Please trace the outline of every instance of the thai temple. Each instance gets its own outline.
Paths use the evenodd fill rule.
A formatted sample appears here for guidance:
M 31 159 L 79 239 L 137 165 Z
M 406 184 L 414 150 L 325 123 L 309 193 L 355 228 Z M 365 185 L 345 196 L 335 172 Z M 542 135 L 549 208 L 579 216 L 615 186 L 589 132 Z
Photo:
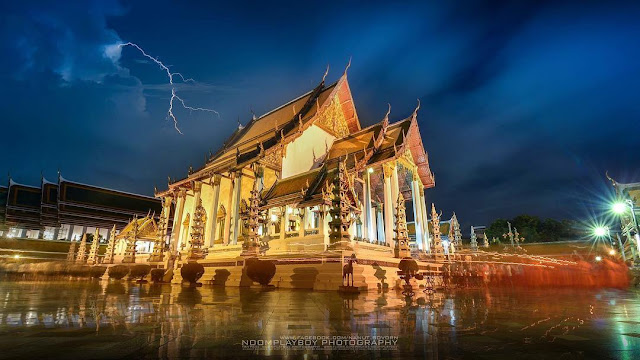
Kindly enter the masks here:
M 419 259 L 444 253 L 434 248 L 442 245 L 433 242 L 428 232 L 429 220 L 424 191 L 435 185 L 417 122 L 419 105 L 408 118 L 391 121 L 389 112 L 372 125 L 362 129 L 345 72 L 336 83 L 326 85 L 324 79 L 313 89 L 238 128 L 215 154 L 210 155 L 205 165 L 198 169 L 189 168 L 187 177 L 169 183 L 167 189 L 155 193 L 162 199 L 167 213 L 174 203 L 173 225 L 168 248 L 174 256 L 166 256 L 165 266 L 179 268 L 185 261 L 196 260 L 205 267 L 204 283 L 239 285 L 242 281 L 242 263 L 248 255 L 276 260 L 278 286 L 323 289 L 336 289 L 341 279 L 341 257 L 356 255 L 360 274 L 355 274 L 357 286 L 368 287 L 363 271 L 372 276 L 375 267 L 388 267 L 389 279 L 394 278 L 399 258 L 409 256 Z M 407 233 L 405 202 L 411 202 L 413 222 L 411 235 Z M 173 280 L 179 282 L 179 272 L 174 271 Z

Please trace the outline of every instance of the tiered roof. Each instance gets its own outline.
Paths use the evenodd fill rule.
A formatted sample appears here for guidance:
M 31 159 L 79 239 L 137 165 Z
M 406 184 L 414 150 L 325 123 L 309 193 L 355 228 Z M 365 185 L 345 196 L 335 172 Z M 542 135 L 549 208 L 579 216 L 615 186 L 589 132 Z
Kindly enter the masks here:
M 254 118 L 244 127 L 240 126 L 224 144 L 222 148 L 210 157 L 205 166 L 189 175 L 188 177 L 170 184 L 170 189 L 179 186 L 187 186 L 191 180 L 205 176 L 209 174 L 232 170 L 236 170 L 276 152 L 283 146 L 297 138 L 302 131 L 314 124 L 331 133 L 335 132 L 331 127 L 318 121 L 319 115 L 325 111 L 335 99 L 343 114 L 346 122 L 346 132 L 351 133 L 360 131 L 360 126 L 347 79 L 346 72 L 338 81 L 325 87 L 324 79 L 320 84 L 310 91 L 259 117 Z
M 433 175 L 429 167 L 427 156 L 422 144 L 417 123 L 417 115 L 415 111 L 412 116 L 392 124 L 388 123 L 387 116 L 381 122 L 337 140 L 333 143 L 321 167 L 306 172 L 289 178 L 279 180 L 267 191 L 263 194 L 263 198 L 265 207 L 278 206 L 295 203 L 305 206 L 318 205 L 321 201 L 321 189 L 336 176 L 335 170 L 340 159 L 346 159 L 349 172 L 360 171 L 371 166 L 376 166 L 398 158 L 408 151 L 418 168 L 418 173 L 425 189 L 435 186 Z

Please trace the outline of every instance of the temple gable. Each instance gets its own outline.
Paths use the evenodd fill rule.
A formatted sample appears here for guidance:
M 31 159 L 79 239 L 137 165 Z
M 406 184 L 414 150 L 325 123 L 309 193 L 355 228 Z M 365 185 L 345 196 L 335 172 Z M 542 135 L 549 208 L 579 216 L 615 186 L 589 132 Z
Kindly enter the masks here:
M 315 124 L 308 128 L 297 138 L 286 146 L 286 150 L 282 160 L 282 178 L 287 178 L 310 170 L 320 165 L 325 157 L 328 149 L 330 149 L 333 143 L 336 138 L 331 134 Z

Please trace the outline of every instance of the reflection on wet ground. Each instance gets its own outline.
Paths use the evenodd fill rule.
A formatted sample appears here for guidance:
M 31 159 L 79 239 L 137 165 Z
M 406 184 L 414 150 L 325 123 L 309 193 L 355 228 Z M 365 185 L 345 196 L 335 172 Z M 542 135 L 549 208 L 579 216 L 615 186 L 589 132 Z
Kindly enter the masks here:
M 522 289 L 464 290 L 429 295 L 419 292 L 412 298 L 406 298 L 396 291 L 381 293 L 373 292 L 347 297 L 334 292 L 322 292 L 211 287 L 194 288 L 166 285 L 90 282 L 4 282 L 0 286 L 0 358 L 63 358 L 84 359 L 111 358 L 260 358 L 269 356 L 299 358 L 306 354 L 311 358 L 398 358 L 451 359 L 461 358 L 522 359 L 608 359 L 640 359 L 640 295 L 637 291 L 548 289 L 535 291 Z

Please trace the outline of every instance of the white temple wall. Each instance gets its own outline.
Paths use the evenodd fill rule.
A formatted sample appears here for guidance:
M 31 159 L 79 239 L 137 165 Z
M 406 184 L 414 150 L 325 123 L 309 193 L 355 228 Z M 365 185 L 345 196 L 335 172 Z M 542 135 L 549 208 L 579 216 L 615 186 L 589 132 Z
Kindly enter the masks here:
M 283 158 L 282 165 L 282 174 L 281 178 L 286 178 L 311 170 L 314 166 L 313 158 L 315 153 L 316 159 L 321 159 L 326 153 L 326 149 L 331 147 L 332 143 L 337 138 L 315 125 L 311 125 L 308 129 L 304 131 L 302 135 L 286 146 L 286 154 Z

